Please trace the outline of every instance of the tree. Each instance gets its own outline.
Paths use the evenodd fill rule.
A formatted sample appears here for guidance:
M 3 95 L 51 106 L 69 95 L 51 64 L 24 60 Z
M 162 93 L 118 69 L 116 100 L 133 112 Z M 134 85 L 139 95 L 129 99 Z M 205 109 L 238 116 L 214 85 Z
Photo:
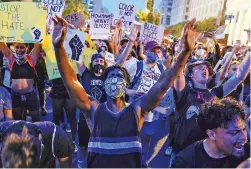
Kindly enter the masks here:
M 161 16 L 160 12 L 156 12 L 155 17 L 155 23 L 156 25 L 160 25 L 161 23 Z
M 87 19 L 89 16 L 89 11 L 88 13 L 87 8 L 85 4 L 80 0 L 66 0 L 65 4 L 65 8 L 63 12 L 63 16 L 64 16 L 77 12 L 82 12 Z
M 154 24 L 155 19 L 153 11 L 151 11 L 147 14 L 146 21 L 149 23 L 153 23 Z
M 213 17 L 209 18 L 203 20 L 199 22 L 199 25 L 197 29 L 198 32 L 204 32 L 213 31 L 217 29 L 216 22 L 215 23 L 216 19 Z M 171 26 L 167 28 L 166 28 L 165 32 L 167 32 L 171 33 L 174 37 L 178 38 L 179 37 L 184 26 L 187 22 L 188 21 L 184 21 L 184 22 L 179 23 L 175 25 Z
M 138 13 L 137 11 L 137 14 L 136 14 L 140 21 L 146 22 L 147 13 L 142 9 L 140 9 Z

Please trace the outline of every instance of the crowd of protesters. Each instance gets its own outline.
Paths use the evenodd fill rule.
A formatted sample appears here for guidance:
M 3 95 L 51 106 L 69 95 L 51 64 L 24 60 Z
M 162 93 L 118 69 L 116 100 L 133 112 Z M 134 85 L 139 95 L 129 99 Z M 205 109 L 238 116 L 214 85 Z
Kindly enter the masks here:
M 213 32 L 205 32 L 197 33 L 196 29 L 199 23 L 194 19 L 185 25 L 179 38 L 166 40 L 164 37 L 161 45 L 155 41 L 150 41 L 145 44 L 140 42 L 140 35 L 136 29 L 132 29 L 129 35 L 122 36 L 122 24 L 121 20 L 117 22 L 111 40 L 94 40 L 98 52 L 92 55 L 90 65 L 78 64 L 78 74 L 74 71 L 68 59 L 64 44 L 67 30 L 73 28 L 62 18 L 58 16 L 54 19 L 55 25 L 52 36 L 52 41 L 61 78 L 49 80 L 44 59 L 46 55 L 41 44 L 31 44 L 17 43 L 7 44 L 0 41 L 0 58 L 1 62 L 0 87 L 0 104 L 1 120 L 0 124 L 1 162 L 2 167 L 11 168 L 56 167 L 56 158 L 60 167 L 71 168 L 74 153 L 79 152 L 78 165 L 81 169 L 85 167 L 98 168 L 135 168 L 148 167 L 152 157 L 151 145 L 158 145 L 160 141 L 168 142 L 168 147 L 165 152 L 168 157 L 167 163 L 170 168 L 234 168 L 250 164 L 250 69 L 251 49 L 237 41 L 232 46 L 219 44 Z M 40 117 L 48 115 L 45 105 L 46 96 L 52 99 L 52 122 L 42 121 Z M 46 86 L 52 86 L 49 95 L 45 94 Z M 64 110 L 69 124 L 64 123 Z M 247 34 L 248 40 L 251 44 L 250 30 Z M 76 111 L 81 113 L 78 121 L 76 117 Z M 153 142 L 153 137 L 159 137 L 158 142 Z M 71 131 L 71 135 L 65 133 L 67 129 Z M 28 123 L 27 114 L 32 118 Z M 206 38 L 210 43 L 205 42 Z

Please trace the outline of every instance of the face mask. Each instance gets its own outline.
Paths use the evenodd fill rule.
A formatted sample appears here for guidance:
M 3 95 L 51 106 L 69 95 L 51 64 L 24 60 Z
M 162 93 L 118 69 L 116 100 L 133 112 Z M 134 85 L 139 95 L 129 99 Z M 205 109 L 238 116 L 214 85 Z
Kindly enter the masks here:
M 204 56 L 205 52 L 203 49 L 199 49 L 198 51 L 197 49 L 196 55 L 200 57 Z
M 115 78 L 111 77 L 113 78 L 109 78 L 105 80 L 105 91 L 107 95 L 113 99 L 118 98 L 124 96 L 126 88 L 126 83 L 124 79 L 122 78 Z
M 19 55 L 15 53 L 14 54 L 15 58 L 18 59 L 25 59 L 23 58 L 27 55 L 26 54 L 20 55 L 19 53 Z
M 102 74 L 103 73 L 105 68 L 104 69 L 104 65 L 97 64 L 99 65 L 95 65 L 93 66 L 94 72 L 94 73 L 98 74 L 101 73 Z
M 151 52 L 150 51 L 147 55 L 147 62 L 150 63 L 156 63 L 159 58 L 158 54 Z
M 105 47 L 101 47 L 101 51 L 104 52 L 106 51 L 106 48 Z

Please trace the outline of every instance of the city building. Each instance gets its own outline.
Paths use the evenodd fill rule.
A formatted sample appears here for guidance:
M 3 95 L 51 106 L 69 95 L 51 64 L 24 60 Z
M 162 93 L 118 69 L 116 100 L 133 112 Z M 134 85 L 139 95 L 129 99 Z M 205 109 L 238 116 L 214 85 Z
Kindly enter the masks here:
M 225 24 L 227 24 L 227 27 L 225 31 L 225 34 L 228 34 L 228 44 L 233 44 L 237 41 L 235 40 L 241 40 L 242 44 L 247 44 L 247 33 L 243 30 L 246 29 L 251 29 L 251 0 L 228 0 L 227 5 L 226 15 L 226 19 Z
M 167 26 L 170 25 L 171 20 L 171 16 L 172 6 L 173 0 L 161 0 L 160 5 L 159 3 L 159 8 L 158 8 L 161 14 L 161 23 L 163 26 Z
M 174 0 L 172 4 L 171 16 L 171 20 L 170 25 L 174 25 L 181 22 L 189 20 L 188 19 L 189 10 L 190 0 Z
M 89 12 L 104 13 L 109 13 L 108 9 L 103 6 L 103 4 L 102 0 L 88 0 L 88 10 Z
M 224 4 L 224 0 L 209 0 L 211 1 L 205 0 L 190 0 L 190 3 L 188 19 L 190 20 L 196 17 L 196 19 L 200 21 L 210 17 L 218 17 L 220 13 L 220 12 L 223 8 Z

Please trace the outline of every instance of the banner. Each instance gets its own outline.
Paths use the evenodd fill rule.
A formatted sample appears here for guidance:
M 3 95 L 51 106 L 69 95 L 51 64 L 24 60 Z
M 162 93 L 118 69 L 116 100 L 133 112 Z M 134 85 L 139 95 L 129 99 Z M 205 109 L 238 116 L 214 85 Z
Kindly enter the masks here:
M 78 28 L 76 29 L 83 27 L 85 23 L 85 18 L 83 14 L 84 13 L 77 12 L 72 14 L 71 14 L 64 17 L 65 20 L 69 23 L 75 26 L 75 28 Z
M 47 25 L 51 25 L 52 23 L 52 16 L 53 18 L 56 14 L 60 16 L 61 16 L 64 9 L 65 1 L 66 0 L 38 0 L 38 3 L 42 3 L 45 8 L 47 8 L 48 11 L 47 15 L 46 20 Z M 37 17 L 37 13 L 33 13 L 29 12 L 29 8 L 26 12 L 30 14 L 28 15 L 35 14 L 36 14 L 35 17 L 36 15 Z
M 66 51 L 69 58 L 70 59 L 73 61 L 81 63 L 83 62 L 83 58 L 85 42 L 85 37 L 86 37 L 84 32 L 73 29 L 68 29 L 66 36 L 66 38 L 64 42 L 64 46 Z
M 59 72 L 57 64 L 55 55 L 55 51 L 53 49 L 52 39 L 52 35 L 46 35 L 45 39 L 42 44 L 42 48 L 46 55 L 45 58 L 46 67 L 49 79 L 50 80 L 54 79 L 61 78 L 61 76 Z M 76 62 L 70 60 L 70 63 L 77 75 L 79 73 L 77 67 Z
M 165 27 L 156 25 L 149 23 L 144 22 L 146 23 L 142 24 L 140 34 L 140 41 L 144 44 L 145 44 L 149 41 L 155 41 L 160 44 L 161 44 L 164 33 L 164 28 Z
M 90 33 L 91 39 L 108 39 L 110 35 L 110 28 L 111 20 L 112 16 L 110 14 L 100 13 L 91 13 L 90 16 Z
M 34 43 L 38 43 L 42 42 L 46 32 L 46 10 L 37 6 L 37 3 L 27 2 L 8 2 L 4 3 L 0 3 L 0 42 L 7 42 Z
M 117 25 L 116 24 L 119 19 L 123 19 L 122 20 L 124 28 L 127 28 L 125 29 L 130 30 L 132 28 L 135 18 L 136 11 L 136 7 L 133 5 L 120 2 L 118 5 L 115 16 L 113 21 L 113 25 Z

